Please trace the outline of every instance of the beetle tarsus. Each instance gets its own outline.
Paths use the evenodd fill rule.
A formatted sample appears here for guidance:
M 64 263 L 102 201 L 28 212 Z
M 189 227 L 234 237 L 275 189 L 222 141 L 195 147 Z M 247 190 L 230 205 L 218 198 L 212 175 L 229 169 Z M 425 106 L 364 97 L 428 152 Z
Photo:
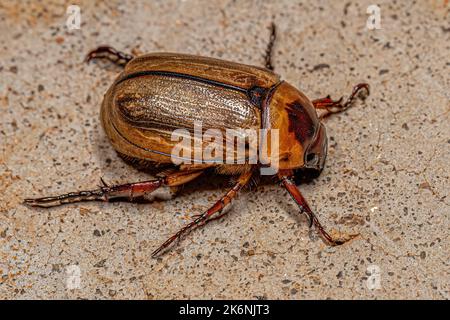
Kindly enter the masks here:
M 121 66 L 125 66 L 128 62 L 134 58 L 132 55 L 118 51 L 115 49 L 109 46 L 101 46 L 96 49 L 89 52 L 86 57 L 84 61 L 89 62 L 94 59 L 105 59 L 110 61 L 117 65 Z
M 73 192 L 56 196 L 44 197 L 32 199 L 24 199 L 23 203 L 26 205 L 36 207 L 42 207 L 46 208 L 65 204 L 70 203 L 82 201 L 105 201 L 103 188 L 99 188 L 101 189 L 87 191 Z
M 130 201 L 143 197 L 148 200 L 153 198 L 153 192 L 160 187 L 170 188 L 179 186 L 193 180 L 203 173 L 200 169 L 196 171 L 180 171 L 159 178 L 154 180 L 110 186 L 101 178 L 102 186 L 95 190 L 73 192 L 56 196 L 46 197 L 31 199 L 25 199 L 24 204 L 35 207 L 51 207 L 71 203 L 86 201 L 108 201 L 112 199 L 124 199 Z M 171 191 L 170 193 L 161 195 L 163 197 L 171 196 Z
M 100 180 L 101 182 L 103 187 L 110 187 L 105 181 L 102 176 L 101 178 L 100 176 Z
M 320 117 L 321 120 L 333 114 L 342 112 L 350 108 L 354 100 L 359 94 L 363 88 L 368 96 L 370 93 L 370 86 L 366 83 L 361 83 L 354 86 L 352 93 L 345 102 L 342 96 L 339 100 L 332 100 L 330 96 L 312 101 L 313 104 L 316 109 L 322 109 L 327 110 Z
M 169 238 L 152 253 L 152 257 L 155 257 L 174 242 L 176 240 L 181 240 L 181 237 L 186 234 L 198 227 L 202 226 L 209 222 L 220 218 L 224 216 L 228 211 L 226 210 L 231 204 L 233 200 L 237 195 L 240 190 L 250 181 L 253 172 L 246 172 L 241 175 L 235 185 L 219 200 L 209 209 L 201 215 L 196 215 L 194 220 L 186 225 L 182 228 L 175 234 Z M 213 215 L 218 214 L 217 217 Z
M 86 201 L 108 201 L 112 199 L 123 198 L 129 199 L 131 201 L 136 198 L 141 197 L 154 191 L 165 183 L 163 179 L 154 180 L 120 185 L 110 186 L 106 185 L 95 190 L 82 191 L 69 193 L 56 196 L 44 197 L 32 199 L 25 199 L 24 204 L 35 207 L 52 207 L 72 203 Z
M 333 237 L 327 233 L 314 213 L 313 213 L 308 204 L 295 184 L 292 176 L 284 173 L 280 171 L 279 175 L 282 184 L 287 190 L 293 199 L 297 204 L 302 212 L 308 216 L 310 223 L 310 228 L 314 225 L 318 232 L 327 243 L 333 246 L 340 245 L 355 237 L 353 236 L 349 239 L 333 239 Z
M 270 70 L 274 70 L 272 63 L 272 55 L 274 43 L 276 39 L 276 25 L 272 22 L 270 27 L 271 33 L 270 31 L 270 36 L 268 45 L 266 49 L 265 56 L 265 67 Z

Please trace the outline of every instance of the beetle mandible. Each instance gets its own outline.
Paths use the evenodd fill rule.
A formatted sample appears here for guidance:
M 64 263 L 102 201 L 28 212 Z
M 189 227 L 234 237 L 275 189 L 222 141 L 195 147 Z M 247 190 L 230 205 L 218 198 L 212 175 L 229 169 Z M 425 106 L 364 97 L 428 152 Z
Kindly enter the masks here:
M 135 165 L 165 169 L 154 180 L 110 186 L 103 182 L 103 186 L 95 190 L 74 192 L 61 195 L 23 200 L 29 206 L 48 207 L 82 201 L 121 199 L 132 201 L 138 199 L 171 198 L 178 187 L 195 179 L 208 170 L 220 174 L 238 176 L 233 187 L 207 211 L 197 216 L 154 251 L 151 256 L 156 256 L 173 242 L 188 232 L 226 214 L 228 208 L 239 192 L 257 176 L 262 163 L 250 164 L 237 164 L 199 163 L 174 165 L 171 158 L 171 151 L 174 146 L 170 133 L 175 129 L 182 128 L 192 132 L 195 121 L 202 121 L 204 128 L 217 128 L 223 131 L 235 128 L 278 130 L 279 134 L 278 170 L 276 176 L 292 197 L 301 211 L 309 217 L 310 227 L 314 225 L 324 240 L 331 245 L 339 245 L 351 239 L 334 239 L 326 232 L 297 187 L 296 180 L 307 174 L 317 176 L 323 169 L 327 153 L 327 139 L 325 127 L 321 120 L 331 114 L 341 112 L 350 107 L 354 99 L 363 88 L 369 93 L 369 86 L 365 83 L 356 85 L 348 99 L 331 100 L 330 96 L 311 101 L 301 92 L 275 74 L 272 65 L 272 50 L 276 35 L 275 25 L 271 24 L 270 40 L 265 55 L 265 68 L 240 64 L 217 59 L 183 54 L 163 53 L 148 54 L 136 57 L 118 51 L 108 46 L 99 47 L 88 54 L 86 60 L 106 59 L 125 67 L 105 95 L 101 108 L 101 123 L 114 148 L 123 159 Z M 319 118 L 316 108 L 324 111 Z

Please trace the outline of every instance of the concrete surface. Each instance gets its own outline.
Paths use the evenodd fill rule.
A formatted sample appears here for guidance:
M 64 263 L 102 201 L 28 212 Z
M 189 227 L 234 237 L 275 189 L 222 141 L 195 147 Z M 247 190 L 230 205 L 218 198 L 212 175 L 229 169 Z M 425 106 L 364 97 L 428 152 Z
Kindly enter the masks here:
M 179 1 L 138 1 L 134 3 L 79 1 L 82 22 L 80 30 L 68 31 L 65 25 L 67 3 L 54 1 L 2 1 L 0 6 L 0 298 L 86 298 L 90 299 L 255 298 L 293 299 L 420 298 L 448 299 L 450 295 L 449 253 L 450 99 L 450 6 L 447 1 L 377 1 L 381 8 L 381 30 L 368 30 L 366 9 L 373 1 Z M 192 233 L 174 250 L 157 260 L 150 257 L 152 251 L 168 236 L 218 198 L 226 188 L 218 183 L 196 183 L 175 200 L 150 204 L 109 203 L 85 203 L 50 209 L 31 209 L 20 204 L 24 197 L 54 194 L 98 186 L 101 176 L 110 183 L 135 181 L 149 177 L 124 164 L 116 155 L 99 125 L 98 112 L 103 95 L 120 70 L 106 63 L 83 64 L 82 60 L 89 50 L 102 43 L 132 52 L 169 51 L 206 55 L 257 65 L 262 63 L 271 20 L 279 26 L 279 37 L 275 46 L 274 66 L 277 72 L 312 98 L 347 95 L 356 82 L 367 81 L 373 88 L 368 101 L 326 121 L 331 143 L 325 171 L 315 182 L 300 186 L 305 196 L 329 230 L 346 233 L 361 233 L 360 237 L 341 247 L 329 247 L 309 233 L 306 219 L 300 215 L 286 192 L 276 185 L 263 185 L 255 192 L 243 193 L 228 216 Z

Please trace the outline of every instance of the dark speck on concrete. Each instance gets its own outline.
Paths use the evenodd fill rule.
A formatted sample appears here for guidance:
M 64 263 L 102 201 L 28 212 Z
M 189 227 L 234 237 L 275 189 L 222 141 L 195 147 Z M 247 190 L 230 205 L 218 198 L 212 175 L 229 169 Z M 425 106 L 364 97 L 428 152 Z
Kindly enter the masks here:
M 330 68 L 330 65 L 329 64 L 321 63 L 322 64 L 318 64 L 313 67 L 312 71 L 317 71 L 323 69 Z
M 98 268 L 103 268 L 105 265 L 106 259 L 103 259 L 101 260 L 97 263 L 93 266 L 95 267 Z

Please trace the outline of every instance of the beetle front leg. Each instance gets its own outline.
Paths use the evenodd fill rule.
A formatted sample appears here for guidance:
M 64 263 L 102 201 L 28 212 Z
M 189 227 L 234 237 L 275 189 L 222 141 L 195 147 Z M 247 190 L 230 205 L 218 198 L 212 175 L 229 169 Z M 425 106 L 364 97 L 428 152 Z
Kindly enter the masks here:
M 251 171 L 242 174 L 238 179 L 236 183 L 222 198 L 215 203 L 212 207 L 202 214 L 197 216 L 194 220 L 185 226 L 181 229 L 175 234 L 168 239 L 159 247 L 152 253 L 152 257 L 156 256 L 163 250 L 168 247 L 171 243 L 180 238 L 185 234 L 189 232 L 198 227 L 202 226 L 211 221 L 219 218 L 226 214 L 228 211 L 234 198 L 236 197 L 238 193 L 244 186 L 248 184 L 252 176 L 253 172 Z
M 289 170 L 280 171 L 278 175 L 281 180 L 282 185 L 287 189 L 293 199 L 297 204 L 302 212 L 308 215 L 310 222 L 310 228 L 313 224 L 319 233 L 327 242 L 333 246 L 340 245 L 356 237 L 356 235 L 352 235 L 345 239 L 334 239 L 326 232 L 316 216 L 310 208 L 308 204 L 295 184 L 293 176 L 291 171 Z
M 356 85 L 353 89 L 352 93 L 347 100 L 343 103 L 343 96 L 338 100 L 333 100 L 328 96 L 324 98 L 318 99 L 311 101 L 316 109 L 323 109 L 327 111 L 321 115 L 319 119 L 323 119 L 333 114 L 343 112 L 351 106 L 355 97 L 359 94 L 362 89 L 365 89 L 368 96 L 370 93 L 370 86 L 366 83 L 361 83 Z
M 105 59 L 110 61 L 117 65 L 124 67 L 128 62 L 134 58 L 132 55 L 118 51 L 110 46 L 101 46 L 96 49 L 89 52 L 84 61 L 89 62 L 94 59 Z
M 188 172 L 184 172 L 180 171 L 154 180 L 110 186 L 107 185 L 102 181 L 104 185 L 98 189 L 85 191 L 73 192 L 56 196 L 44 197 L 32 199 L 25 199 L 24 204 L 35 207 L 51 207 L 71 203 L 85 201 L 104 201 L 108 202 L 112 199 L 125 199 L 132 201 L 137 198 L 143 198 L 150 201 L 156 198 L 166 199 L 173 194 L 172 188 L 186 183 L 196 178 L 201 175 L 202 171 Z M 157 195 L 155 191 L 161 188 L 165 189 Z

